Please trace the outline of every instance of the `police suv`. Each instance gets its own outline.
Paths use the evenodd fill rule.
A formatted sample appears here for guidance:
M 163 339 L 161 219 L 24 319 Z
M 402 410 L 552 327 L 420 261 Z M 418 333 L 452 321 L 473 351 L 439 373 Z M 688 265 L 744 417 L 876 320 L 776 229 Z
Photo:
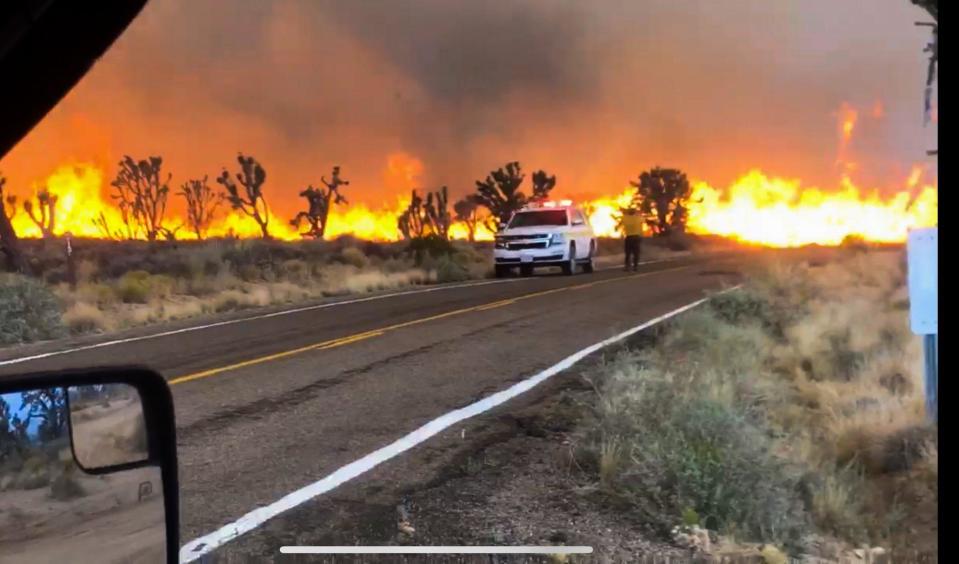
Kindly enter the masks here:
M 495 236 L 494 255 L 496 277 L 504 277 L 517 267 L 523 276 L 531 275 L 535 267 L 560 267 L 564 274 L 571 275 L 580 267 L 587 273 L 593 272 L 593 260 L 597 247 L 594 233 L 584 213 L 569 201 L 532 204 L 514 213 L 507 225 Z

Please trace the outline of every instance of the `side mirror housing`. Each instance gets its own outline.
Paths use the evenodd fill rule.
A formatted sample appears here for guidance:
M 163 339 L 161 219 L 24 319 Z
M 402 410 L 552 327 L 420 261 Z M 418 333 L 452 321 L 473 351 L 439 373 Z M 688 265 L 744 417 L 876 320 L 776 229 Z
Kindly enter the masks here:
M 6 514 L 0 514 L 0 553 L 11 562 L 59 561 L 82 562 L 178 562 L 179 543 L 179 509 L 175 427 L 172 397 L 168 384 L 159 374 L 145 368 L 131 367 L 39 373 L 0 377 L 0 503 Z

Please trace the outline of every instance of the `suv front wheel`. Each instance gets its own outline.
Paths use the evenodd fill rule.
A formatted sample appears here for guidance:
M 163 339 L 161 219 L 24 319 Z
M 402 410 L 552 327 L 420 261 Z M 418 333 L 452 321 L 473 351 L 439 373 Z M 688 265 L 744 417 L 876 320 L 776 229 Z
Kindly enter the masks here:
M 594 267 L 593 258 L 595 254 L 595 241 L 590 241 L 590 251 L 586 262 L 583 263 L 582 268 L 584 273 L 594 273 Z
M 569 250 L 569 257 L 567 261 L 562 265 L 562 270 L 563 274 L 567 275 L 571 275 L 575 273 L 577 265 L 576 258 L 576 248 L 575 243 L 571 243 Z

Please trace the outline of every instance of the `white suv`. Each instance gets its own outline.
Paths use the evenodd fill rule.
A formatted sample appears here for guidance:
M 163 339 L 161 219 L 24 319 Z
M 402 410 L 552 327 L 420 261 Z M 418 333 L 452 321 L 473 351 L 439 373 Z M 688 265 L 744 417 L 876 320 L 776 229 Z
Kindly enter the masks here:
M 566 201 L 558 203 L 550 202 L 528 206 L 514 213 L 508 224 L 495 237 L 494 254 L 496 278 L 505 276 L 517 266 L 523 276 L 530 275 L 535 267 L 560 266 L 564 274 L 573 274 L 579 265 L 586 273 L 593 272 L 593 258 L 596 252 L 596 243 L 593 231 L 581 209 Z

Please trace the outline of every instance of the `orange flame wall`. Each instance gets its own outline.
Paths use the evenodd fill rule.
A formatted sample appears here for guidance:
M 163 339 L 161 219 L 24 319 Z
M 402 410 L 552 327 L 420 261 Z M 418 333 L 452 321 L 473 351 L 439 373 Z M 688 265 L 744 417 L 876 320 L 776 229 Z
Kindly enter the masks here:
M 903 242 L 910 228 L 936 225 L 938 220 L 938 191 L 935 185 L 921 185 L 922 169 L 915 167 L 904 183 L 903 189 L 885 197 L 877 191 L 863 191 L 845 176 L 838 190 L 830 191 L 802 187 L 800 181 L 768 177 L 758 170 L 749 171 L 725 190 L 716 189 L 705 182 L 695 182 L 690 205 L 688 228 L 693 233 L 722 235 L 744 242 L 777 247 L 791 247 L 809 244 L 837 245 L 848 235 L 857 235 L 874 242 Z M 104 171 L 94 165 L 83 163 L 58 167 L 46 180 L 47 189 L 58 196 L 55 233 L 86 237 L 105 237 L 93 221 L 102 214 L 115 232 L 121 229 L 122 221 L 119 211 L 106 194 Z M 359 203 L 334 207 L 329 218 L 327 237 L 350 235 L 373 241 L 394 241 L 400 238 L 395 219 L 409 202 L 405 194 L 392 204 L 375 208 Z M 619 210 L 629 204 L 634 190 L 626 188 L 620 194 L 581 202 L 596 233 L 601 236 L 618 236 L 617 217 Z M 259 226 L 238 212 L 222 208 L 208 231 L 208 236 L 259 237 Z M 271 214 L 269 227 L 272 237 L 294 241 L 301 236 L 288 220 Z M 18 234 L 24 237 L 40 237 L 41 231 L 19 206 L 12 223 Z M 390 162 L 412 183 L 419 169 L 399 165 L 395 159 Z M 450 230 L 453 238 L 466 239 L 466 225 L 455 223 Z M 493 235 L 481 223 L 477 228 L 477 240 L 489 240 Z M 196 236 L 185 227 L 176 232 L 179 238 L 190 239 Z M 184 224 L 183 219 L 174 215 L 166 223 L 171 228 Z

